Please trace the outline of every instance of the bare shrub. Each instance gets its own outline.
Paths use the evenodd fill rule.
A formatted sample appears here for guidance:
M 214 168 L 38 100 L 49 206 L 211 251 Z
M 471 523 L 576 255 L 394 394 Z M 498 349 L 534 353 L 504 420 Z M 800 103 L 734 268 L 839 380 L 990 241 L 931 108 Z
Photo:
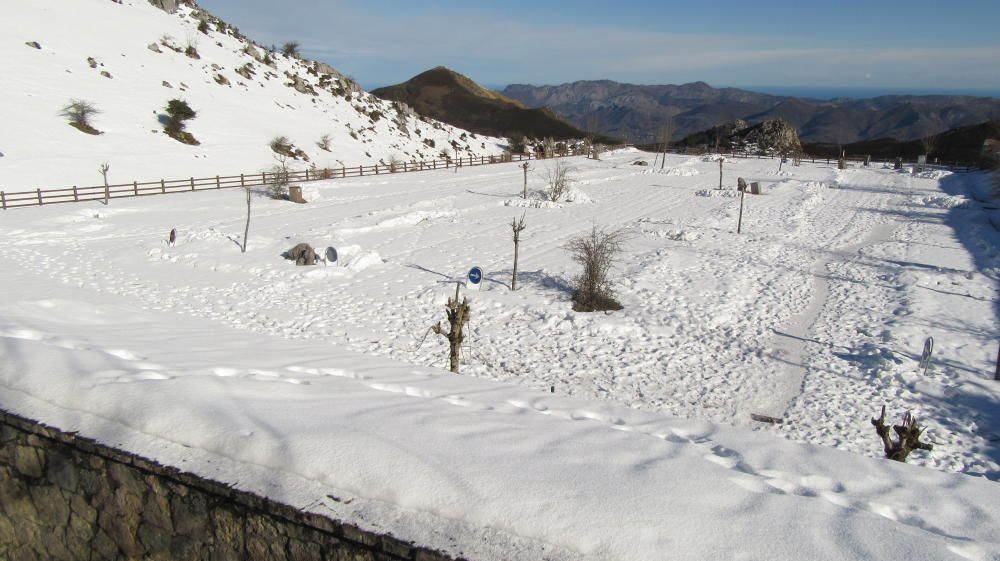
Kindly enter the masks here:
M 289 157 L 294 157 L 294 146 L 291 140 L 287 136 L 279 135 L 272 138 L 268 145 L 275 153 L 281 155 Z
M 294 41 L 290 41 L 283 44 L 281 50 L 283 54 L 289 57 L 294 58 L 299 58 L 300 54 L 299 50 L 300 46 L 299 42 Z
M 100 134 L 100 132 L 91 125 L 91 117 L 101 113 L 94 104 L 88 101 L 77 99 L 73 99 L 60 111 L 60 115 L 68 119 L 70 125 L 80 130 L 89 134 Z
M 329 152 L 330 150 L 330 146 L 332 139 L 330 134 L 323 134 L 317 142 L 317 146 L 322 149 Z
M 276 164 L 272 166 L 266 174 L 269 195 L 273 199 L 287 199 L 288 195 L 288 187 L 290 180 L 290 176 L 287 164 L 288 157 L 284 154 L 279 153 L 275 154 Z
M 623 307 L 614 299 L 610 284 L 609 276 L 613 267 L 620 257 L 626 237 L 623 231 L 599 228 L 595 223 L 591 231 L 569 241 L 565 247 L 570 253 L 573 260 L 582 266 L 582 271 L 576 279 L 576 290 L 573 295 L 573 310 L 581 312 L 619 310 Z
M 547 189 L 546 194 L 549 200 L 553 202 L 558 202 L 568 193 L 569 185 L 572 180 L 569 176 L 570 168 L 563 161 L 558 161 L 553 167 L 548 170 L 546 178 L 547 182 Z
M 389 163 L 389 168 L 391 173 L 395 173 L 400 170 L 403 163 L 401 159 L 395 154 L 390 156 Z

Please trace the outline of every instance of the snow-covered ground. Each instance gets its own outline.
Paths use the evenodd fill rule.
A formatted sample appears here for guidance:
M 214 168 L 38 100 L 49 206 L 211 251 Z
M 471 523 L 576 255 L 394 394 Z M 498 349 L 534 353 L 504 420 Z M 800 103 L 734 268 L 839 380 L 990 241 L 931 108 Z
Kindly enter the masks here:
M 837 170 L 823 164 L 778 168 L 773 159 L 726 162 L 724 191 L 718 191 L 718 164 L 707 159 L 670 156 L 665 170 L 632 165 L 643 154 L 624 150 L 595 161 L 572 157 L 575 202 L 545 205 L 520 200 L 522 170 L 515 164 L 306 184 L 306 206 L 255 197 L 247 254 L 239 253 L 246 204 L 239 190 L 8 211 L 0 215 L 0 406 L 296 504 L 455 553 L 483 559 L 1000 559 L 999 383 L 992 381 L 997 348 L 997 233 L 989 223 L 993 205 L 976 200 L 989 188 L 985 175 L 929 172 L 917 177 L 887 169 Z M 604 315 L 572 312 L 569 285 L 576 270 L 563 245 L 594 224 L 625 229 L 629 237 L 614 283 L 625 310 Z M 444 317 L 443 303 L 472 264 L 487 271 L 482 291 L 468 293 L 473 312 L 461 376 L 446 373 L 446 341 L 426 330 Z M 911 466 L 884 461 L 869 418 L 885 403 L 894 421 L 909 409 L 924 423 L 934 452 L 913 454 Z M 297 268 L 280 254 L 298 242 L 339 249 L 339 262 Z M 523 213 L 528 226 L 521 241 L 519 291 L 510 292 L 510 219 Z M 746 196 L 742 235 L 735 234 L 739 198 L 731 191 L 737 176 L 762 183 L 764 196 Z M 930 369 L 920 373 L 916 362 L 927 335 L 937 343 Z M 528 187 L 538 191 L 550 161 L 534 162 Z M 753 423 L 751 412 L 784 418 L 780 426 Z M 174 248 L 164 242 L 171 227 L 180 234 Z
M 499 154 L 499 139 L 480 136 L 429 119 L 425 121 L 363 91 L 334 69 L 275 53 L 271 66 L 260 61 L 266 51 L 239 36 L 230 28 L 220 28 L 208 14 L 183 5 L 176 14 L 168 14 L 144 0 L 38 0 L 19 4 L 0 19 L 0 56 L 5 64 L 0 106 L 0 192 L 103 184 L 97 168 L 104 162 L 111 164 L 108 180 L 113 184 L 259 172 L 276 164 L 269 142 L 283 135 L 310 158 L 291 162 L 292 168 L 327 167 L 433 159 L 444 149 L 461 156 Z M 165 135 L 160 120 L 168 100 L 184 99 L 198 114 L 186 127 L 202 145 L 189 147 Z M 102 135 L 88 135 L 70 126 L 60 112 L 73 98 L 90 102 L 100 111 L 91 121 Z M 331 137 L 328 151 L 317 145 L 323 135 Z M 191 58 L 182 51 L 193 46 L 199 58 Z M 206 19 L 205 33 L 197 28 Z

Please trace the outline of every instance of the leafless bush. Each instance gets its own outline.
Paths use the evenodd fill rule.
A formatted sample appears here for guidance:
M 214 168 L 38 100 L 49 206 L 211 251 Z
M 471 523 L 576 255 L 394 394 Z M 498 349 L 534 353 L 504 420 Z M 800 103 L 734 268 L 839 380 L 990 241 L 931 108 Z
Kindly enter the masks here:
M 323 134 L 317 142 L 317 146 L 322 149 L 326 151 L 330 151 L 330 146 L 332 139 L 330 134 Z
M 289 57 L 294 58 L 299 58 L 300 54 L 299 50 L 300 46 L 299 42 L 294 41 L 290 41 L 283 44 L 281 50 L 283 54 Z
M 273 137 L 269 143 L 269 147 L 277 154 L 289 157 L 294 157 L 294 151 L 293 153 L 294 146 L 290 139 L 286 136 L 280 135 Z
M 389 163 L 389 168 L 391 173 L 396 173 L 401 167 L 403 163 L 402 160 L 395 154 L 390 156 Z
M 266 176 L 268 179 L 268 190 L 269 194 L 272 199 L 285 199 L 288 195 L 288 187 L 290 179 L 290 175 L 287 165 L 288 156 L 277 152 L 274 156 L 276 160 L 276 164 L 272 166 Z
M 556 152 L 556 144 L 555 140 L 551 137 L 546 137 L 543 141 L 542 145 L 545 157 L 552 157 Z
M 93 135 L 99 135 L 103 133 L 92 126 L 91 121 L 92 117 L 101 112 L 91 103 L 83 100 L 73 99 L 60 111 L 60 115 L 68 119 L 70 125 L 82 132 Z
M 551 202 L 555 202 L 559 201 L 568 193 L 569 185 L 572 180 L 569 176 L 570 168 L 563 162 L 558 160 L 553 167 L 548 170 L 546 179 L 548 187 L 546 194 Z
M 590 232 L 570 240 L 565 247 L 570 253 L 573 260 L 581 265 L 582 270 L 576 281 L 576 290 L 573 296 L 573 310 L 583 312 L 613 310 L 619 310 L 623 308 L 614 298 L 610 285 L 609 274 L 620 256 L 627 236 L 620 230 L 609 230 L 600 228 L 595 224 Z

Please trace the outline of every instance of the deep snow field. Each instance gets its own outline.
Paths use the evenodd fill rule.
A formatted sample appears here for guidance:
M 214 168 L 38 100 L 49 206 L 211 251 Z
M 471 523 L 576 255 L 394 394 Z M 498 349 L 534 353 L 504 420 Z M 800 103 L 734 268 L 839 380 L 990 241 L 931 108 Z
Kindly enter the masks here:
M 532 162 L 529 202 L 520 200 L 522 173 L 516 163 L 305 184 L 306 206 L 254 196 L 247 254 L 239 253 L 246 203 L 239 189 L 7 211 L 0 215 L 0 406 L 213 476 L 236 478 L 241 486 L 448 551 L 486 559 L 1000 559 L 1000 382 L 992 381 L 998 344 L 996 291 L 1000 267 L 987 175 L 929 171 L 918 175 L 881 168 L 838 170 L 826 164 L 784 165 L 770 159 L 726 161 L 721 192 L 716 160 L 669 155 L 664 171 L 631 164 L 652 155 L 624 149 L 597 161 L 571 157 L 574 201 L 547 205 L 538 194 L 551 161 Z M 624 311 L 588 314 L 571 311 L 569 287 L 577 270 L 563 245 L 594 225 L 625 229 L 629 241 L 613 276 Z M 473 310 L 460 377 L 447 372 L 447 342 L 427 330 L 444 317 L 444 302 L 473 264 L 487 272 L 481 291 L 465 291 Z M 869 419 L 884 403 L 893 421 L 912 410 L 936 448 L 911 455 L 912 467 L 886 462 Z M 338 262 L 297 268 L 280 254 L 298 242 L 338 249 Z M 512 254 L 510 220 L 524 212 L 528 228 L 522 234 L 518 291 L 509 291 Z M 745 198 L 742 234 L 737 235 L 736 177 L 761 182 L 765 194 Z M 927 372 L 918 369 L 920 350 L 929 335 L 937 344 Z M 783 424 L 754 423 L 751 412 L 782 418 Z M 176 247 L 165 243 L 171 227 L 179 232 Z

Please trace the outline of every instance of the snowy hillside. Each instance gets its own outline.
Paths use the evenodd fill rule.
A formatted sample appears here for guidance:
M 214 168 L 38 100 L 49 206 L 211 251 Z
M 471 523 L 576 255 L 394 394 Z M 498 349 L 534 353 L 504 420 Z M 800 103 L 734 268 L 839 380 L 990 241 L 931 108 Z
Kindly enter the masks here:
M 305 186 L 306 205 L 256 197 L 247 253 L 240 253 L 245 205 L 241 193 L 222 191 L 6 211 L 0 220 L 0 345 L 0 406 L 304 508 L 476 560 L 954 560 L 1000 560 L 1000 384 L 991 380 L 997 348 L 997 209 L 979 201 L 987 176 L 808 164 L 779 171 L 773 159 L 726 162 L 724 190 L 718 190 L 718 164 L 710 158 L 669 156 L 664 170 L 632 165 L 645 155 L 628 149 L 599 161 L 571 158 L 574 202 L 522 201 L 519 164 L 317 182 Z M 625 309 L 604 315 L 572 312 L 569 282 L 577 272 L 564 243 L 596 223 L 624 229 L 630 236 L 613 284 Z M 486 271 L 483 290 L 467 292 L 473 309 L 461 375 L 447 373 L 447 344 L 427 328 L 444 317 L 443 303 L 472 264 Z M 884 404 L 895 422 L 907 410 L 917 415 L 935 449 L 913 453 L 910 466 L 886 461 L 869 419 Z M 280 254 L 299 241 L 339 250 L 336 263 L 297 268 Z M 510 219 L 524 212 L 528 227 L 522 235 L 519 291 L 510 291 Z M 746 197 L 741 235 L 735 233 L 739 199 L 731 188 L 738 176 L 762 183 L 764 195 Z M 539 161 L 529 175 L 529 191 L 539 191 L 551 161 Z M 928 369 L 918 368 L 919 351 L 928 335 L 938 344 Z M 749 417 L 755 413 L 783 418 L 782 425 L 760 425 Z M 164 242 L 176 226 L 176 247 Z
M 98 165 L 109 162 L 111 183 L 261 171 L 275 164 L 269 143 L 275 136 L 286 136 L 310 158 L 293 162 L 297 170 L 313 164 L 320 167 L 433 158 L 446 148 L 461 155 L 499 153 L 497 141 L 432 121 L 425 121 L 367 93 L 330 67 L 274 53 L 263 63 L 267 51 L 244 40 L 238 32 L 196 8 L 184 6 L 171 15 L 143 0 L 35 0 L 21 3 L 0 20 L 0 54 L 4 61 L 4 86 L 0 92 L 0 190 L 99 184 Z M 183 99 L 198 113 L 187 128 L 201 144 L 189 147 L 165 135 L 159 119 L 169 99 Z M 91 123 L 102 135 L 89 135 L 70 126 L 60 112 L 72 99 L 86 100 L 100 110 Z M 329 151 L 316 146 L 322 135 L 330 135 Z

